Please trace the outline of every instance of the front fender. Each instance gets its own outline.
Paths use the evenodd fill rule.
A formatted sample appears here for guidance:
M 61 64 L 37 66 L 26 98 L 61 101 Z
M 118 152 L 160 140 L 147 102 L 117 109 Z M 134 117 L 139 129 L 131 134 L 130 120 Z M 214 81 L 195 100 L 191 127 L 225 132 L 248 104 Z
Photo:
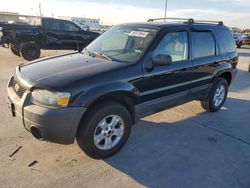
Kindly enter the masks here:
M 80 96 L 75 99 L 72 105 L 75 106 L 82 106 L 87 108 L 92 103 L 98 99 L 107 95 L 113 94 L 117 94 L 128 95 L 134 100 L 139 101 L 140 91 L 131 84 L 130 83 L 118 82 L 113 82 L 115 83 L 110 83 L 102 85 L 95 87 L 83 92 Z

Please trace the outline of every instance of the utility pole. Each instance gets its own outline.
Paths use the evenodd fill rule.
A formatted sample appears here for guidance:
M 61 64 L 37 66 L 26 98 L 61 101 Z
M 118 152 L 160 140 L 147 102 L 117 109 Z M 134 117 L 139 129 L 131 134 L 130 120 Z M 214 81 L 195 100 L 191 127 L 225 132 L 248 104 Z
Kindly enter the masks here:
M 167 10 L 168 4 L 168 0 L 166 0 L 165 4 L 165 8 L 164 21 L 166 21 L 167 15 Z
M 41 3 L 42 2 L 39 2 L 39 12 L 41 18 L 42 16 Z

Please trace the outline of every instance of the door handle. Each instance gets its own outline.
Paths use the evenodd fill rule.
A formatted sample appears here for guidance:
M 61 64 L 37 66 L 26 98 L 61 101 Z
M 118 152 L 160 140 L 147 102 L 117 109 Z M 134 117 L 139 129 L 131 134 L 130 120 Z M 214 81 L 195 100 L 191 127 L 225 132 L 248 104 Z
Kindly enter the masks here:
M 182 72 L 187 70 L 187 68 L 182 68 L 181 70 Z

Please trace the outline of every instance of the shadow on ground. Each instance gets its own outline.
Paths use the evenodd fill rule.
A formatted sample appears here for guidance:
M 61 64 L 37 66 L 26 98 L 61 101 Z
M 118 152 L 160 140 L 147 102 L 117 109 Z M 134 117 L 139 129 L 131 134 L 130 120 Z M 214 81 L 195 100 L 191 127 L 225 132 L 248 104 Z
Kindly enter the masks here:
M 249 114 L 246 113 L 250 111 L 250 101 L 229 98 L 224 109 L 217 113 L 206 113 L 204 112 L 192 117 L 179 117 L 177 121 L 169 122 L 160 122 L 140 121 L 139 124 L 133 127 L 132 134 L 125 148 L 113 157 L 109 158 L 105 162 L 122 172 L 126 174 L 142 185 L 148 187 L 190 187 L 194 188 L 207 187 L 250 187 L 250 179 L 248 175 L 250 172 L 250 132 L 249 123 L 244 120 Z M 177 115 L 170 110 L 169 113 L 170 118 Z M 235 129 L 241 129 L 241 131 L 235 132 Z M 168 112 L 164 112 L 165 115 L 167 118 Z M 245 134 L 241 135 L 242 131 Z
M 238 72 L 235 79 L 230 87 L 229 90 L 233 92 L 241 92 L 245 90 L 248 90 L 250 87 L 250 73 L 246 70 L 238 70 Z M 242 81 L 243 80 L 245 81 Z

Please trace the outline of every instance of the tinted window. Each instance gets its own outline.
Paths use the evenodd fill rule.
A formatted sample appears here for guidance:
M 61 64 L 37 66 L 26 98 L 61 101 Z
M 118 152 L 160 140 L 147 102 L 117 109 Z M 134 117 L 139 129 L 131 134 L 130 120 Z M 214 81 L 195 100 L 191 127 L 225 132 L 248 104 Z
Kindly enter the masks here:
M 156 49 L 154 51 L 154 55 L 165 54 L 165 55 L 169 55 L 172 57 L 172 61 L 174 62 L 187 60 L 188 58 L 188 37 L 187 32 L 183 31 L 185 32 L 175 32 L 167 33 L 164 37 L 160 42 Z
M 59 21 L 55 20 L 49 19 L 47 21 L 46 19 L 43 23 L 43 27 L 50 30 L 60 30 L 60 26 Z
M 226 51 L 227 52 L 235 52 L 236 50 L 236 45 L 234 41 L 233 35 L 232 34 L 229 30 L 225 29 L 219 29 L 218 31 L 218 35 L 222 44 Z
M 192 47 L 193 57 L 194 59 L 198 58 L 211 56 L 215 55 L 216 49 L 215 45 L 215 41 L 211 33 L 212 32 L 192 32 Z
M 62 29 L 68 31 L 79 31 L 79 27 L 78 27 L 74 24 L 70 22 L 63 22 L 61 23 L 62 25 Z

